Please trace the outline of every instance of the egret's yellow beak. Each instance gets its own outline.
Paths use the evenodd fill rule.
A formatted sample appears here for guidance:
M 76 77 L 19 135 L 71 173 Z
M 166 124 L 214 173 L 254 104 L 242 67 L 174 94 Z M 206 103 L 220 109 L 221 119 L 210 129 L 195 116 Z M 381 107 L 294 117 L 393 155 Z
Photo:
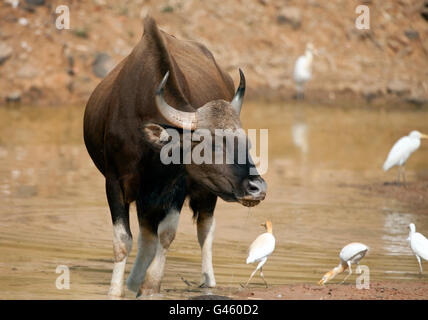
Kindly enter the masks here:
M 322 279 L 317 283 L 321 286 L 322 286 L 326 283 L 332 278 L 335 276 L 334 271 L 336 269 L 332 269 L 332 270 L 323 275 Z
M 426 134 L 421 134 L 421 138 L 424 139 L 428 139 L 428 135 Z
M 266 228 L 266 223 L 262 223 L 262 224 L 259 225 Z

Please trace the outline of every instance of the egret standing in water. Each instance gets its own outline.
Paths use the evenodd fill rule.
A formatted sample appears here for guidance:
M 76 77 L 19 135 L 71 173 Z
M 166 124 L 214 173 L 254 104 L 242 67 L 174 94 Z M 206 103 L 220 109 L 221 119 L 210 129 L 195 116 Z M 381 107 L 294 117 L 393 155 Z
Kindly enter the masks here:
M 356 243 L 351 243 L 345 246 L 341 251 L 339 255 L 340 257 L 340 262 L 338 266 L 334 268 L 330 271 L 325 274 L 319 282 L 319 285 L 323 285 L 333 278 L 338 274 L 342 273 L 344 271 L 349 267 L 349 273 L 342 282 L 343 283 L 352 273 L 351 265 L 355 264 L 359 265 L 359 261 L 365 256 L 369 249 L 365 244 L 354 242 Z
M 260 275 L 265 283 L 266 287 L 268 287 L 267 283 L 263 276 L 262 267 L 266 262 L 269 255 L 274 251 L 275 247 L 275 239 L 272 233 L 272 225 L 271 221 L 267 220 L 264 224 L 260 224 L 266 228 L 267 232 L 260 235 L 255 240 L 251 245 L 249 249 L 249 253 L 246 262 L 247 264 L 256 262 L 260 262 L 259 263 L 244 286 L 246 287 L 256 272 L 260 269 Z
M 423 134 L 415 130 L 408 135 L 401 138 L 396 142 L 390 151 L 386 160 L 383 166 L 384 171 L 387 171 L 394 166 L 398 166 L 398 174 L 397 183 L 400 184 L 401 171 L 403 168 L 403 180 L 406 184 L 405 174 L 405 170 L 404 166 L 407 160 L 413 152 L 415 152 L 420 146 L 421 142 L 420 140 L 424 138 L 428 140 L 428 135 Z
M 297 60 L 295 64 L 294 71 L 294 80 L 296 85 L 297 95 L 297 99 L 304 99 L 304 87 L 306 83 L 311 79 L 312 73 L 312 69 L 313 57 L 315 53 L 314 47 L 313 47 L 312 43 L 307 43 L 306 50 L 304 55 L 300 56 Z
M 410 232 L 409 233 L 409 237 L 406 239 L 409 241 L 410 247 L 415 255 L 419 265 L 420 273 L 421 275 L 423 271 L 421 262 L 421 258 L 428 261 L 428 239 L 420 233 L 416 232 L 415 224 L 411 223 L 409 225 Z

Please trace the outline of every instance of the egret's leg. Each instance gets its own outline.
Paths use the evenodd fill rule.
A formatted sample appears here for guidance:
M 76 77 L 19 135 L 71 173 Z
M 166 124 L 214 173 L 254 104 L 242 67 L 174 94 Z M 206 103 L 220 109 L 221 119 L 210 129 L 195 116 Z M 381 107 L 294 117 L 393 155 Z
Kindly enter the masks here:
M 267 289 L 268 287 L 268 285 L 264 277 L 262 270 L 262 268 L 260 268 L 260 275 L 262 278 L 266 286 Z
M 304 98 L 304 89 L 302 84 L 297 84 L 296 87 L 297 94 L 296 95 L 296 99 L 299 100 L 303 100 Z
M 405 187 L 406 185 L 406 177 L 405 170 L 405 166 L 403 166 L 403 181 Z
M 419 265 L 420 273 L 421 275 L 423 271 L 420 257 L 416 255 L 417 260 Z
M 352 271 L 351 267 L 351 263 L 349 260 L 347 263 L 349 271 L 348 275 L 347 275 L 341 283 L 343 284 L 347 279 L 350 275 L 351 277 Z
M 266 262 L 267 258 L 264 258 L 264 259 L 260 261 L 260 262 L 256 268 L 253 272 L 248 280 L 244 286 L 245 287 L 247 286 L 254 275 L 259 269 L 261 269 L 265 262 Z M 264 281 L 264 278 L 263 279 Z
M 398 170 L 397 181 L 397 185 L 400 185 L 400 180 L 401 170 L 401 166 L 398 166 Z
M 361 268 L 359 262 L 355 263 L 357 264 L 356 272 L 357 274 L 361 274 L 362 270 L 361 272 Z
M 247 282 L 245 283 L 244 288 L 247 287 L 247 286 L 253 277 L 256 272 L 257 272 L 257 267 L 252 273 L 249 278 Z

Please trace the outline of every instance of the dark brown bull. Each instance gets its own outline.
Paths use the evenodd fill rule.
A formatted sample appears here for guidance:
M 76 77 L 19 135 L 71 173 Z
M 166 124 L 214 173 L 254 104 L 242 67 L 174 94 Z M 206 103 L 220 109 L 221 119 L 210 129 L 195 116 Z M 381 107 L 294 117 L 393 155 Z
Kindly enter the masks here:
M 259 175 L 249 175 L 249 168 L 255 168 L 251 161 L 241 164 L 176 164 L 164 165 L 160 160 L 160 150 L 166 143 L 161 137 L 167 128 L 177 128 L 182 138 L 184 130 L 207 129 L 214 135 L 214 129 L 241 129 L 239 114 L 245 89 L 245 80 L 242 72 L 240 85 L 235 95 L 232 79 L 217 64 L 211 53 L 202 45 L 193 41 L 182 41 L 159 30 L 154 20 L 148 16 L 145 20 L 143 37 L 134 49 L 95 89 L 87 104 L 84 119 L 84 138 L 87 149 L 95 164 L 106 178 L 106 192 L 114 228 L 114 253 L 115 261 L 109 294 L 115 296 L 124 295 L 123 280 L 126 261 L 132 246 L 132 237 L 129 224 L 129 204 L 136 201 L 140 231 L 137 257 L 127 283 L 128 289 L 146 294 L 159 292 L 167 250 L 175 236 L 179 216 L 184 200 L 188 196 L 197 224 L 197 233 L 202 252 L 202 269 L 201 286 L 216 286 L 212 264 L 211 250 L 215 223 L 213 213 L 218 196 L 227 201 L 238 201 L 247 206 L 255 205 L 265 198 L 266 184 Z

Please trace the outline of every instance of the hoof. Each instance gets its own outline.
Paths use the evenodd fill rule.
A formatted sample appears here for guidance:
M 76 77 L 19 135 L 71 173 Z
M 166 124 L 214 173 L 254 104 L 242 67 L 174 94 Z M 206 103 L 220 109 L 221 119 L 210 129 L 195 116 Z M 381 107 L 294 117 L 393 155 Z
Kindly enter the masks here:
M 146 297 L 150 297 L 156 295 L 158 295 L 160 293 L 159 290 L 156 290 L 152 288 L 146 288 L 142 289 L 139 289 L 137 294 L 136 296 L 137 300 L 139 298 Z
M 124 289 L 124 288 L 118 285 L 111 285 L 108 294 L 108 296 L 114 298 L 120 297 L 124 297 L 125 294 Z
M 209 283 L 203 282 L 201 283 L 200 283 L 199 287 L 202 288 L 213 288 L 217 285 L 216 284 L 215 282 Z
M 213 288 L 216 286 L 216 282 L 214 278 L 215 277 L 209 277 L 207 273 L 203 273 L 201 276 L 200 284 L 199 287 L 204 288 Z
M 131 280 L 128 278 L 126 282 L 126 285 L 128 289 L 129 290 L 133 292 L 139 292 L 140 286 L 141 284 Z
M 141 284 L 141 285 L 138 289 L 137 299 L 138 298 L 142 296 L 147 297 L 159 294 L 160 292 L 160 282 L 158 283 L 153 282 L 147 279 Z

